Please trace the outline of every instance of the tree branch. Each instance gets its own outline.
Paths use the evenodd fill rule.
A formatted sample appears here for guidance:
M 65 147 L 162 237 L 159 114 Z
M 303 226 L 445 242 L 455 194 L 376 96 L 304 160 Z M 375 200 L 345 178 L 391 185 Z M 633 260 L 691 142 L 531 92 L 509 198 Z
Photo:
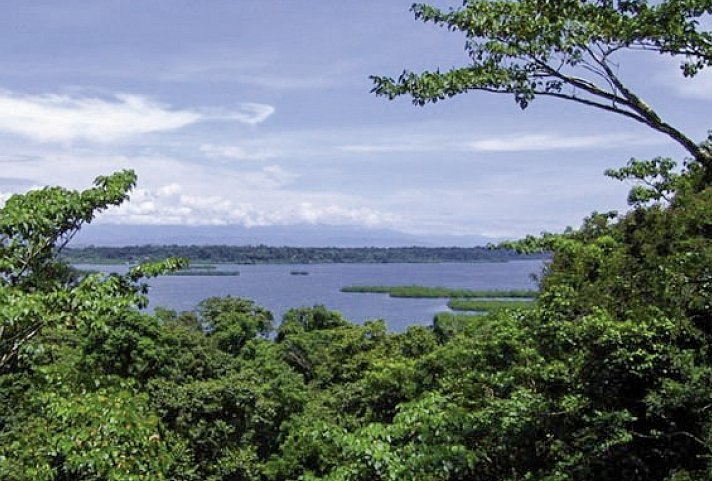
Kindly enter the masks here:
M 542 68 L 549 72 L 554 77 L 568 84 L 579 88 L 595 96 L 607 99 L 614 103 L 618 103 L 630 106 L 628 100 L 613 93 L 604 90 L 587 80 L 577 77 L 564 74 L 558 70 L 553 68 L 544 61 L 534 58 L 533 60 Z
M 708 170 L 712 169 L 712 159 L 709 154 L 702 149 L 699 145 L 686 136 L 681 132 L 662 120 L 654 110 L 638 96 L 625 86 L 625 85 L 613 71 L 604 57 L 600 59 L 591 52 L 590 47 L 586 47 L 588 51 L 601 67 L 616 88 L 627 100 L 626 104 L 638 114 L 641 122 L 658 131 L 666 134 L 681 145 L 686 150 Z

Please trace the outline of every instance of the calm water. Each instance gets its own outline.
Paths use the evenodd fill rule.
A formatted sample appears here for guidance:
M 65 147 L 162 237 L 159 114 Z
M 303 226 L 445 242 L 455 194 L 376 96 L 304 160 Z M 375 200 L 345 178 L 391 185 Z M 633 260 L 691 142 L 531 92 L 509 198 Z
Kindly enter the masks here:
M 149 280 L 151 307 L 162 306 L 177 310 L 192 310 L 204 297 L 229 295 L 249 298 L 272 311 L 278 321 L 288 308 L 321 304 L 341 312 L 351 321 L 360 323 L 368 319 L 385 319 L 390 329 L 400 331 L 413 324 L 430 325 L 436 312 L 447 310 L 446 299 L 413 299 L 391 298 L 384 294 L 341 293 L 340 287 L 355 285 L 403 285 L 412 284 L 477 289 L 528 289 L 537 287 L 529 275 L 541 273 L 543 260 L 497 263 L 379 264 L 248 265 L 219 265 L 218 270 L 238 270 L 240 276 L 169 276 Z M 119 271 L 121 266 L 82 266 L 77 267 Z M 310 275 L 291 275 L 290 271 L 306 271 Z

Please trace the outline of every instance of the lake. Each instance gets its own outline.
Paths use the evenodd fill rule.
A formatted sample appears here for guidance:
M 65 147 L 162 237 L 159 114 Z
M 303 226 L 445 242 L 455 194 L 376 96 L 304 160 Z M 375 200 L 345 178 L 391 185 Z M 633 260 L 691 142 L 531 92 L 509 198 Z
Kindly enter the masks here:
M 531 278 L 531 274 L 540 274 L 545 260 L 528 260 L 495 263 L 369 264 L 266 264 L 252 265 L 220 264 L 215 267 L 220 271 L 239 271 L 240 276 L 167 276 L 150 279 L 150 307 L 162 306 L 179 311 L 194 309 L 201 300 L 208 297 L 229 295 L 249 298 L 273 312 L 275 320 L 281 320 L 283 314 L 288 308 L 321 304 L 341 312 L 351 321 L 359 323 L 369 319 L 385 319 L 390 330 L 401 331 L 413 324 L 430 325 L 435 313 L 448 310 L 445 299 L 392 298 L 385 294 L 341 293 L 340 289 L 345 286 L 358 285 L 407 285 L 412 284 L 481 290 L 502 289 L 534 289 L 537 285 Z M 118 272 L 127 270 L 124 266 L 77 265 L 78 268 Z M 309 273 L 307 275 L 291 275 L 293 271 Z

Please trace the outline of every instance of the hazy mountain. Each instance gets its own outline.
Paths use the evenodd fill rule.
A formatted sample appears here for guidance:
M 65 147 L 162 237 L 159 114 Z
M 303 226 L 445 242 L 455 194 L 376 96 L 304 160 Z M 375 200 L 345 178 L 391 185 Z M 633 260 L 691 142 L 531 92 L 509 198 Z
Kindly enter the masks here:
M 469 247 L 483 245 L 494 240 L 483 237 L 455 236 L 436 236 L 414 235 L 386 229 L 369 229 L 347 226 L 306 225 L 256 227 L 247 228 L 242 226 L 161 226 L 96 224 L 84 227 L 70 244 L 76 247 L 92 245 L 113 246 L 152 244 L 206 245 L 211 244 L 236 245 L 253 245 L 260 244 L 276 246 L 313 247 L 359 247 L 426 246 L 456 246 Z

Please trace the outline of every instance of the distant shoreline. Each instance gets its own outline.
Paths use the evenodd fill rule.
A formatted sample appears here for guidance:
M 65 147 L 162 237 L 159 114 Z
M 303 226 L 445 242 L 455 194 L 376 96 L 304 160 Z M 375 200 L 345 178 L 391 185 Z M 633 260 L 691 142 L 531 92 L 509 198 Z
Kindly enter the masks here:
M 321 264 L 344 263 L 348 264 L 363 263 L 375 264 L 382 263 L 460 263 L 501 262 L 542 259 L 548 258 L 547 254 L 522 255 L 510 250 L 484 247 L 393 247 L 387 248 L 365 247 L 361 248 L 315 247 L 275 247 L 260 245 L 256 246 L 198 245 L 144 245 L 140 246 L 110 247 L 95 246 L 63 249 L 61 259 L 74 264 L 128 264 L 163 259 L 169 257 L 186 257 L 193 263 L 210 264 Z

